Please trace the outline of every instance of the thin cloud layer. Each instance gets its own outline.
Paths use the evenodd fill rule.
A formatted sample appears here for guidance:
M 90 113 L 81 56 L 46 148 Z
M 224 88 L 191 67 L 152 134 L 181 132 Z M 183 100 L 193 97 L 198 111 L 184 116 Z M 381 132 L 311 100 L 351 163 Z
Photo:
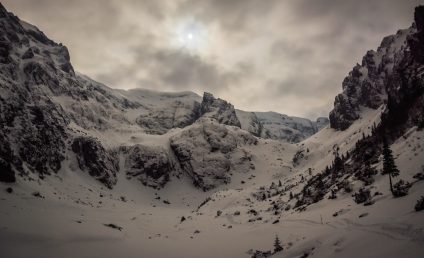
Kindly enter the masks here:
M 51 38 L 68 46 L 74 67 L 78 71 L 115 88 L 146 88 L 169 91 L 194 91 L 200 94 L 206 90 L 231 102 L 238 108 L 248 110 L 267 111 L 271 110 L 287 114 L 312 118 L 326 116 L 331 109 L 335 95 L 341 90 L 341 82 L 354 65 L 359 62 L 367 49 L 376 49 L 384 36 L 395 33 L 399 29 L 408 27 L 412 23 L 414 7 L 424 1 L 410 0 L 378 0 L 374 1 L 356 0 L 337 1 L 333 0 L 260 1 L 254 0 L 165 0 L 161 1 L 153 0 L 7 0 L 2 3 L 22 19 L 36 25 Z

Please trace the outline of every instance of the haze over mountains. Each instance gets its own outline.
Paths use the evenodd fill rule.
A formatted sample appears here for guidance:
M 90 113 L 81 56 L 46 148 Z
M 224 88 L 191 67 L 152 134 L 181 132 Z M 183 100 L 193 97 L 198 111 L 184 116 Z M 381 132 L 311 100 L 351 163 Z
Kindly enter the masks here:
M 0 5 L 0 179 L 1 183 L 0 240 L 5 257 L 76 257 L 98 257 L 323 257 L 420 257 L 424 240 L 423 212 L 414 211 L 414 206 L 424 193 L 423 183 L 424 175 L 424 113 L 424 7 L 416 7 L 412 26 L 384 39 L 376 51 L 367 52 L 361 64 L 356 65 L 342 83 L 343 92 L 336 96 L 334 107 L 329 116 L 312 121 L 273 112 L 249 112 L 235 109 L 233 105 L 206 92 L 202 97 L 192 92 L 167 93 L 140 89 L 126 90 L 113 89 L 74 71 L 67 48 L 51 40 L 36 27 L 23 21 Z M 393 150 L 400 175 L 394 179 L 395 191 L 389 191 L 388 175 L 381 175 L 385 143 Z M 276 234 L 281 239 L 283 251 L 272 251 L 272 245 Z

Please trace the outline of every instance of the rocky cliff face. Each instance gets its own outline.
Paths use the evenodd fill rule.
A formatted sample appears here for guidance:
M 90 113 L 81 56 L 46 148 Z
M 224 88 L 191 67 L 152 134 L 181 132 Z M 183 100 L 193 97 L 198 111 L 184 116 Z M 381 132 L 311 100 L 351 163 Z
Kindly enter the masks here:
M 83 171 L 85 171 L 108 187 L 111 188 L 116 184 L 117 180 L 117 175 L 119 168 L 119 162 L 117 156 L 110 152 L 105 149 L 99 141 L 93 138 L 89 137 L 78 137 L 74 139 L 71 147 L 73 151 L 76 155 L 79 167 Z
M 387 127 L 399 128 L 400 133 L 411 127 L 416 126 L 421 129 L 424 128 L 424 72 L 424 59 L 423 55 L 424 51 L 424 6 L 420 6 L 415 9 L 414 19 L 415 17 L 415 24 L 410 28 L 411 33 L 406 38 L 406 45 L 403 52 L 398 54 L 395 60 L 393 73 L 388 82 L 386 89 L 388 96 L 386 112 L 383 115 L 382 122 L 387 123 Z M 393 136 L 396 137 L 396 132 L 392 132 Z
M 417 26 L 413 25 L 409 29 L 399 30 L 396 34 L 384 38 L 376 51 L 371 50 L 366 53 L 362 60 L 362 64 L 357 64 L 345 79 L 342 84 L 343 88 L 343 92 L 335 97 L 334 109 L 329 114 L 331 127 L 338 130 L 344 130 L 350 126 L 354 121 L 360 117 L 361 109 L 363 107 L 375 109 L 388 101 L 389 95 L 394 92 L 398 92 L 402 86 L 398 78 L 405 65 L 406 60 L 412 51 L 411 46 L 413 46 L 411 39 L 417 36 Z
M 229 183 L 231 179 L 232 169 L 244 168 L 247 173 L 251 168 L 250 160 L 252 156 L 243 150 L 243 146 L 257 144 L 257 139 L 247 132 L 242 130 L 236 130 L 230 129 L 216 122 L 211 122 L 206 118 L 203 119 L 187 130 L 183 131 L 182 133 L 171 138 L 170 146 L 181 165 L 182 169 L 191 177 L 195 185 L 206 191 L 211 189 L 219 185 Z
M 141 107 L 137 109 L 135 121 L 141 128 L 145 129 L 146 133 L 159 135 L 167 133 L 170 130 L 174 128 L 183 128 L 194 123 L 200 116 L 201 97 L 192 92 L 179 92 L 175 93 L 157 92 L 141 89 L 126 90 L 128 91 L 119 90 L 118 93 L 136 103 L 140 103 Z
M 94 140 L 78 138 L 82 133 L 69 128 L 71 123 L 85 129 L 94 129 L 103 130 L 110 127 L 116 121 L 128 123 L 122 113 L 123 109 L 138 106 L 123 98 L 115 96 L 103 86 L 75 73 L 70 62 L 69 54 L 67 48 L 50 40 L 37 28 L 20 20 L 0 5 L 0 125 L 0 136 L 2 140 L 2 145 L 0 153 L 0 164 L 3 168 L 0 172 L 2 181 L 14 181 L 16 174 L 23 175 L 34 172 L 42 175 L 58 172 L 66 155 L 66 151 L 72 147 L 77 154 L 80 167 L 88 172 L 110 187 L 116 182 L 115 176 L 116 171 L 106 157 L 105 164 L 98 164 L 106 154 L 100 142 Z
M 364 58 L 363 66 L 356 66 L 344 83 L 344 92 L 336 97 L 335 108 L 330 115 L 331 126 L 336 129 L 343 130 L 349 127 L 356 119 L 349 115 L 353 112 L 356 116 L 361 116 L 360 107 L 376 108 L 384 104 L 379 124 L 371 126 L 370 134 L 363 134 L 362 138 L 357 141 L 354 147 L 345 155 L 339 156 L 337 147 L 333 164 L 310 178 L 304 187 L 298 205 L 307 205 L 321 200 L 325 194 L 331 191 L 335 193 L 341 189 L 349 190 L 346 179 L 350 177 L 363 182 L 365 186 L 373 184 L 374 176 L 379 172 L 375 169 L 381 161 L 383 150 L 385 144 L 402 143 L 410 145 L 408 141 L 408 132 L 421 131 L 424 127 L 424 60 L 423 56 L 424 50 L 424 6 L 420 6 L 415 9 L 415 23 L 407 30 L 398 31 L 397 35 L 386 37 L 383 41 L 377 52 L 368 52 Z M 399 197 L 402 190 L 391 191 L 395 197 Z M 347 102 L 352 110 L 342 108 Z M 409 158 L 408 162 L 422 164 Z M 347 101 L 341 103 L 340 98 Z M 417 137 L 418 141 L 423 138 Z M 380 71 L 377 76 L 376 71 Z
M 328 118 L 320 117 L 315 122 L 304 118 L 292 117 L 274 112 L 248 112 L 240 110 L 235 110 L 241 122 L 241 128 L 252 133 L 254 135 L 266 139 L 280 140 L 292 143 L 297 143 L 311 136 L 327 125 L 329 122 Z
M 47 174 L 58 171 L 61 167 L 66 137 L 66 128 L 70 119 L 64 115 L 61 107 L 51 101 L 51 96 L 64 89 L 64 82 L 75 75 L 69 61 L 69 55 L 66 47 L 51 41 L 38 29 L 23 22 L 0 6 L 0 112 L 0 132 L 3 147 L 0 153 L 0 158 L 3 168 L 0 173 L 7 181 L 14 181 L 12 174 L 16 172 L 24 174 L 30 171 L 36 171 L 41 174 Z M 59 74 L 63 77 L 63 81 L 56 80 Z
M 126 147 L 124 151 L 126 155 L 125 164 L 124 164 L 126 172 L 127 178 L 136 178 L 141 181 L 145 185 L 157 188 L 161 188 L 169 181 L 170 175 L 174 168 L 174 166 L 171 160 L 169 152 L 159 147 L 155 147 L 145 146 L 137 144 L 137 145 Z
M 221 99 L 216 99 L 212 94 L 205 92 L 203 98 L 201 106 L 201 112 L 202 116 L 209 117 L 214 119 L 220 123 L 223 124 L 241 127 L 240 122 L 237 116 L 233 105 Z
M 183 128 L 192 124 L 201 117 L 209 117 L 223 124 L 240 127 L 240 123 L 237 116 L 233 105 L 224 100 L 215 97 L 210 93 L 205 93 L 202 99 L 193 93 L 159 93 L 160 97 L 157 101 L 155 105 L 144 105 L 147 111 L 138 116 L 136 120 L 137 124 L 146 129 L 146 133 L 157 134 L 164 134 L 174 128 Z M 154 99 L 157 96 L 154 96 L 144 93 L 144 96 Z M 152 100 L 141 99 L 137 99 L 142 103 L 146 101 L 150 102 Z M 131 92 L 137 94 L 137 90 L 131 90 Z M 127 92 L 123 95 L 129 95 Z
M 146 129 L 146 132 L 153 134 L 164 134 L 171 129 L 176 128 L 183 128 L 194 123 L 199 116 L 200 105 L 195 101 L 192 106 L 177 101 L 172 105 L 163 110 L 159 110 L 151 112 L 145 115 L 140 115 L 136 121 L 141 127 Z

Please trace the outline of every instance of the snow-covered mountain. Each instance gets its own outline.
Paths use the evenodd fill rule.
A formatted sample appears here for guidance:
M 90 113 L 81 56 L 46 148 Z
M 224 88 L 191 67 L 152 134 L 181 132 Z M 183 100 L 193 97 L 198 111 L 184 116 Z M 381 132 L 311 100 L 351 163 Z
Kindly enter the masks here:
M 0 4 L 0 217 L 0 239 L 2 254 L 8 257 L 265 257 L 356 257 L 421 257 L 424 235 L 423 213 L 414 211 L 414 207 L 423 194 L 424 138 L 423 123 L 424 7 L 416 7 L 415 23 L 408 29 L 386 38 L 376 52 L 368 52 L 361 67 L 357 65 L 343 83 L 343 93 L 336 97 L 334 109 L 330 114 L 330 126 L 325 118 L 312 121 L 271 112 L 247 112 L 235 109 L 233 105 L 208 93 L 201 97 L 191 92 L 165 93 L 136 89 L 127 91 L 112 89 L 74 71 L 66 47 L 50 40 L 37 28 L 18 19 Z M 385 142 L 390 145 L 400 172 L 399 177 L 393 178 L 397 189 L 409 194 L 395 198 L 389 189 L 388 176 L 380 173 L 383 166 L 382 149 Z M 272 246 L 276 234 L 281 240 L 284 251 L 273 253 Z
M 255 136 L 267 139 L 283 140 L 292 143 L 297 143 L 307 138 L 316 133 L 327 125 L 329 122 L 328 118 L 322 117 L 318 118 L 316 122 L 304 118 L 292 117 L 274 112 L 248 112 L 240 110 L 236 110 L 237 116 L 241 123 L 241 128 L 252 133 Z
M 421 25 L 418 21 L 408 29 L 400 30 L 394 35 L 385 37 L 376 51 L 372 50 L 368 51 L 362 60 L 362 64 L 357 64 L 349 74 L 343 81 L 343 92 L 336 96 L 334 108 L 330 113 L 330 119 L 331 127 L 340 130 L 344 130 L 350 126 L 354 121 L 360 117 L 361 107 L 365 107 L 375 109 L 386 103 L 389 106 L 399 104 L 403 98 L 418 98 L 418 102 L 421 96 L 420 87 L 412 87 L 419 82 L 411 81 L 420 78 L 422 71 L 420 64 L 421 53 L 420 36 L 421 34 L 417 31 Z M 413 120 L 423 121 L 422 117 L 410 118 Z M 422 116 L 421 111 L 413 116 Z
M 248 136 L 244 135 L 240 141 L 238 131 L 233 134 L 223 124 L 239 128 L 249 122 L 239 118 L 233 105 L 208 93 L 204 94 L 203 98 L 192 92 L 164 93 L 140 89 L 126 90 L 118 90 L 110 88 L 74 71 L 66 47 L 50 40 L 37 28 L 24 22 L 1 7 L 2 82 L 0 103 L 2 112 L 1 121 L 3 125 L 0 135 L 4 143 L 0 155 L 4 167 L 0 179 L 7 182 L 14 181 L 17 175 L 23 175 L 35 172 L 41 175 L 56 173 L 62 168 L 63 161 L 76 156 L 78 167 L 111 188 L 116 184 L 119 171 L 119 154 L 127 157 L 125 167 L 128 177 L 137 177 L 145 184 L 157 187 L 164 186 L 172 174 L 179 174 L 184 171 L 193 178 L 194 183 L 205 190 L 217 186 L 210 182 L 204 185 L 199 177 L 220 177 L 225 184 L 230 180 L 229 171 L 234 162 L 229 162 L 230 149 L 240 149 L 239 144 L 231 147 L 225 143 L 211 140 L 214 131 L 231 135 L 230 142 L 245 142 Z M 262 137 L 297 142 L 317 132 L 317 126 L 307 119 L 293 118 L 275 113 L 273 115 L 289 122 L 280 122 L 272 116 L 256 113 L 260 118 L 259 122 L 264 129 L 262 134 L 253 134 Z M 201 155 L 208 150 L 214 152 L 221 149 L 223 156 L 213 158 L 222 165 L 214 167 L 213 171 L 205 172 L 201 166 L 192 167 L 196 155 Z M 198 149 L 183 150 L 182 141 L 176 139 L 178 135 L 188 141 L 193 136 L 175 129 L 184 129 L 206 139 L 206 150 Z M 145 137 L 161 143 L 151 149 L 149 143 L 143 144 Z M 155 161 L 147 161 L 157 156 L 162 158 Z M 201 140 L 193 137 L 195 146 Z M 158 163 L 154 169 L 147 163 Z M 207 130 L 211 125 L 215 130 Z M 247 142 L 255 142 L 252 137 Z M 191 151 L 188 156 L 183 151 Z M 207 164 L 204 158 L 200 163 Z M 212 125 L 215 120 L 219 125 Z

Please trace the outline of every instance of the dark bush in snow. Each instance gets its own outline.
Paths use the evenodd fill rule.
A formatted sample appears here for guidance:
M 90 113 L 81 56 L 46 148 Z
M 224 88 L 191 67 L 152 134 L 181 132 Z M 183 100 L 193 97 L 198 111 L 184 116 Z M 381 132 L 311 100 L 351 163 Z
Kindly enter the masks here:
M 413 177 L 413 178 L 419 180 L 417 181 L 421 180 L 424 180 L 424 173 L 420 172 L 416 173 Z
M 354 193 L 354 200 L 357 204 L 364 203 L 368 202 L 371 198 L 370 190 L 362 188 L 358 190 L 360 191 L 356 193 Z
M 402 180 L 400 180 L 400 181 L 393 185 L 393 192 L 392 192 L 394 197 L 399 197 L 406 196 L 408 193 L 411 186 L 411 184 Z
M 272 255 L 271 251 L 262 251 L 256 250 L 254 254 L 253 253 L 252 258 L 263 258 L 270 257 Z
M 424 196 L 420 196 L 422 197 L 418 200 L 417 201 L 416 206 L 415 204 L 415 209 L 416 211 L 420 211 L 424 210 Z

